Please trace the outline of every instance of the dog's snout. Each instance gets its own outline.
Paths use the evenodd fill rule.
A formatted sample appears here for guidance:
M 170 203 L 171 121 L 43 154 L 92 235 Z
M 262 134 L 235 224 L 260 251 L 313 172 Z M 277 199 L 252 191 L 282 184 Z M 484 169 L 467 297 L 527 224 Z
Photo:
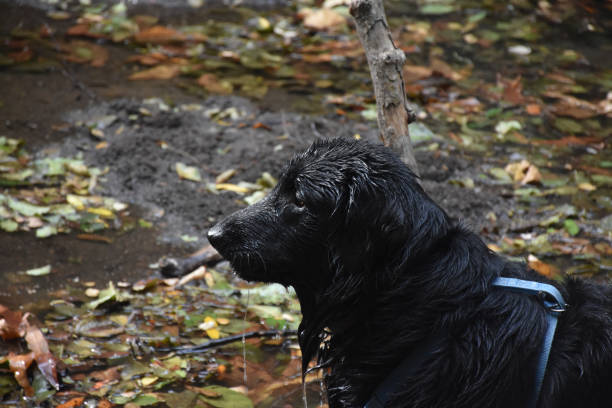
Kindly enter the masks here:
M 210 243 L 214 247 L 218 249 L 221 249 L 218 247 L 222 246 L 222 243 L 224 234 L 224 230 L 222 224 L 223 223 L 217 223 L 217 224 L 210 228 L 207 234 L 208 239 Z

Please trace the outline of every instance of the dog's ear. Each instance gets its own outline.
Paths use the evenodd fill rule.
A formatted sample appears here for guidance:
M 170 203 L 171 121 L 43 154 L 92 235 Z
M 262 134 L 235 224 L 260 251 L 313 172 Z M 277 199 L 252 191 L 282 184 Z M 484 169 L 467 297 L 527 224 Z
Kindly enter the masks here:
M 345 189 L 334 218 L 338 220 L 335 224 L 334 232 L 330 243 L 337 266 L 351 274 L 369 274 L 381 265 L 386 265 L 392 269 L 400 268 L 408 262 L 410 258 L 425 250 L 428 245 L 447 232 L 449 223 L 447 214 L 429 198 L 418 183 L 415 175 L 401 163 L 371 160 L 356 160 L 345 169 Z

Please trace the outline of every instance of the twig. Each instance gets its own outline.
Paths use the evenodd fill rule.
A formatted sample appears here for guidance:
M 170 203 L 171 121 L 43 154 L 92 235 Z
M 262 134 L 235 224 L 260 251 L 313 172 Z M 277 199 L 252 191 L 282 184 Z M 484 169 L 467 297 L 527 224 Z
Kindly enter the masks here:
M 220 261 L 222 257 L 212 246 L 208 245 L 189 257 L 185 258 L 179 258 L 165 257 L 159 260 L 158 264 L 160 269 L 161 274 L 167 277 L 179 277 L 188 274 L 200 266 L 207 264 L 212 264 Z
M 281 331 L 273 330 L 268 331 L 256 331 L 239 334 L 234 335 L 218 339 L 214 339 L 197 346 L 181 347 L 157 348 L 153 350 L 156 352 L 174 352 L 180 355 L 186 354 L 199 353 L 203 351 L 245 339 L 259 337 L 257 338 L 265 337 L 290 337 L 297 336 L 297 330 L 285 330 Z

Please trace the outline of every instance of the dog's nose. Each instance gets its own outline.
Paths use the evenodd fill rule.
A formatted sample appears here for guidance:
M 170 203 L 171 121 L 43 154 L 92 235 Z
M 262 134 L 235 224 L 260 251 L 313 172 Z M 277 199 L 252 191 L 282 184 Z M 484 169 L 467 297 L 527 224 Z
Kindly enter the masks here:
M 208 239 L 211 245 L 219 250 L 219 246 L 221 243 L 222 238 L 223 234 L 223 229 L 221 225 L 221 223 L 219 223 L 210 228 L 207 234 Z

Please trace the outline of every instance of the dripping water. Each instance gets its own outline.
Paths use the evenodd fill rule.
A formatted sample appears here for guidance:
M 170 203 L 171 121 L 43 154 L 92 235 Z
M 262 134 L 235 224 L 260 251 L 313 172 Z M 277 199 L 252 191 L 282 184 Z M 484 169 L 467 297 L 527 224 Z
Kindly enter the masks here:
M 243 378 L 244 384 L 248 392 L 247 377 L 247 370 L 246 347 L 246 339 L 244 335 L 243 334 L 242 340 L 243 362 Z M 247 297 L 246 306 L 244 314 L 244 322 L 246 323 L 247 321 L 248 309 L 250 302 L 250 291 L 251 290 L 247 289 Z
M 307 395 L 306 382 L 305 378 L 302 383 L 303 400 L 304 404 L 304 408 L 308 408 Z

